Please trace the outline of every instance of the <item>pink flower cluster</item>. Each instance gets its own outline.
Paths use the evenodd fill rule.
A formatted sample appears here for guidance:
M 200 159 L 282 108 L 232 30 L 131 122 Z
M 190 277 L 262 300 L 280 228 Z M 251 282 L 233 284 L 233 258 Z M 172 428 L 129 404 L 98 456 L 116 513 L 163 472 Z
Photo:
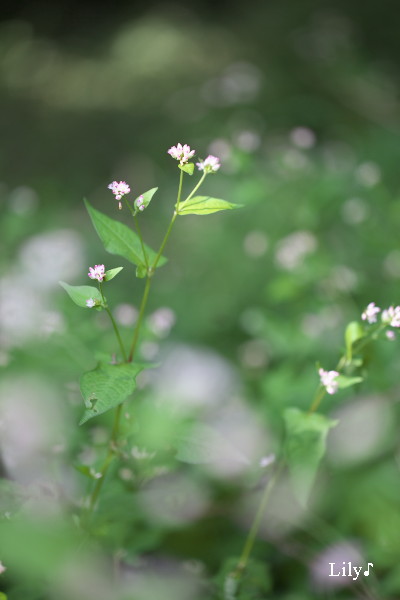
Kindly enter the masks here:
M 118 181 L 114 181 L 108 185 L 108 187 L 112 192 L 115 196 L 116 200 L 118 200 L 118 206 L 120 210 L 122 209 L 122 205 L 120 201 L 123 196 L 131 192 L 129 185 L 124 181 L 116 182 Z
M 338 383 L 337 378 L 340 374 L 338 372 L 333 370 L 331 371 L 326 371 L 320 367 L 319 373 L 321 385 L 324 386 L 328 394 L 335 394 L 338 389 Z
M 102 282 L 105 276 L 105 266 L 103 265 L 95 265 L 95 267 L 89 267 L 89 271 L 88 276 L 92 279 L 96 279 L 100 282 Z
M 392 327 L 399 328 L 400 326 L 400 306 L 396 306 L 396 307 L 391 306 L 387 309 L 383 310 L 382 315 L 382 322 L 391 326 Z
M 368 323 L 372 324 L 377 322 L 377 314 L 382 311 L 381 310 L 380 308 L 376 306 L 374 302 L 370 302 L 364 311 L 361 316 L 362 320 L 364 320 L 368 321 Z
M 179 143 L 177 145 L 172 147 L 168 150 L 168 154 L 175 159 L 180 161 L 180 165 L 187 163 L 189 159 L 193 157 L 195 153 L 195 150 L 191 150 L 190 146 L 186 144 L 183 145 Z
M 210 155 L 203 161 L 199 161 L 201 162 L 196 163 L 196 165 L 200 171 L 203 171 L 207 173 L 214 173 L 218 171 L 220 167 L 220 162 L 219 158 L 212 155 Z
M 370 302 L 361 315 L 362 320 L 366 321 L 370 324 L 375 324 L 377 321 L 377 315 L 381 312 L 381 320 L 382 324 L 391 327 L 396 328 L 400 328 L 400 306 L 391 306 L 386 309 L 382 310 L 380 307 L 376 306 L 374 302 Z M 392 341 L 396 338 L 395 332 L 391 330 L 387 330 L 385 334 L 387 338 Z
M 377 315 L 381 312 L 381 320 L 383 324 L 396 328 L 400 328 L 400 306 L 391 306 L 386 309 L 382 310 L 380 307 L 376 306 L 374 302 L 370 302 L 361 315 L 362 320 L 366 321 L 370 324 L 373 324 L 377 322 Z

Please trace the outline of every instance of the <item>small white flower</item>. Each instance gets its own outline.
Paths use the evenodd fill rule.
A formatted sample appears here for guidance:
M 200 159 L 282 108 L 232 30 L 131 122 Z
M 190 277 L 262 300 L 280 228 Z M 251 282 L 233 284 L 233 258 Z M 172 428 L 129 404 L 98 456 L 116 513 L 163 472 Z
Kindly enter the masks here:
M 196 165 L 200 171 L 203 171 L 207 173 L 215 173 L 221 167 L 219 158 L 212 155 L 210 155 L 203 161 L 199 161 L 201 162 L 196 163 Z
M 96 279 L 100 282 L 102 282 L 105 276 L 105 266 L 103 265 L 95 265 L 95 267 L 89 267 L 89 271 L 88 276 L 92 279 Z
M 325 388 L 328 394 L 335 394 L 338 389 L 338 383 L 336 379 L 340 374 L 336 371 L 326 371 L 320 367 L 319 371 L 320 381 Z
M 388 340 L 393 341 L 395 340 L 396 336 L 395 332 L 391 330 L 387 330 L 385 334 Z
M 92 308 L 96 306 L 96 303 L 94 299 L 92 298 L 88 298 L 90 299 L 86 300 L 86 306 L 90 308 Z
M 381 310 L 380 308 L 376 306 L 374 302 L 370 302 L 364 312 L 362 314 L 362 320 L 366 320 L 369 322 L 368 323 L 372 324 L 377 322 L 377 315 Z
M 170 148 L 167 152 L 174 158 L 180 161 L 180 165 L 187 163 L 190 158 L 192 158 L 195 153 L 195 150 L 191 150 L 190 146 L 186 144 L 183 145 L 179 143 L 177 145 Z
M 145 208 L 144 202 L 143 195 L 141 195 L 136 199 L 135 203 L 138 210 L 143 211 Z
M 382 312 L 382 322 L 396 328 L 400 327 L 400 306 L 395 306 L 397 307 L 390 306 L 390 307 Z
M 6 568 L 0 560 L 0 575 L 6 571 Z

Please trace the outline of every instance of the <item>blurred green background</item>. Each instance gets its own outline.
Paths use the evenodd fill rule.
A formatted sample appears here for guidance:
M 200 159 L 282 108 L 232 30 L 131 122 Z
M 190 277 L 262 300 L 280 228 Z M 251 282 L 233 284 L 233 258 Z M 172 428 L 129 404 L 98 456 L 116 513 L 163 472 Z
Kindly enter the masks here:
M 223 598 L 218 586 L 230 560 L 239 555 L 268 469 L 259 468 L 260 459 L 280 450 L 283 409 L 288 406 L 308 407 L 318 381 L 315 363 L 332 370 L 343 347 L 343 329 L 372 301 L 383 307 L 399 302 L 400 257 L 399 147 L 399 12 L 392 2 L 319 1 L 110 4 L 67 2 L 51 5 L 34 1 L 5 7 L 0 22 L 0 101 L 2 120 L 0 207 L 1 278 L 0 283 L 0 441 L 3 477 L 0 489 L 0 559 L 8 569 L 0 577 L 0 588 L 11 600 L 62 599 L 131 600 Z M 285 478 L 273 496 L 240 599 L 400 598 L 400 506 L 398 422 L 399 342 L 380 341 L 372 348 L 367 381 L 326 400 L 321 410 L 341 421 L 330 434 L 327 451 L 307 512 L 299 507 Z M 113 331 L 104 317 L 74 306 L 58 285 L 60 279 L 76 285 L 86 285 L 88 265 L 125 266 L 106 293 L 128 344 L 143 286 L 125 261 L 105 253 L 84 209 L 82 197 L 107 214 L 129 222 L 127 214 L 119 213 L 107 185 L 114 179 L 128 181 L 134 197 L 157 185 L 160 189 L 140 221 L 145 238 L 152 247 L 159 245 L 173 209 L 178 181 L 176 165 L 166 151 L 178 142 L 189 144 L 201 158 L 210 153 L 221 157 L 222 169 L 206 182 L 205 192 L 245 206 L 238 212 L 179 219 L 165 252 L 170 262 L 156 273 L 140 357 L 163 364 L 156 372 L 141 379 L 139 392 L 127 407 L 125 456 L 115 464 L 89 536 L 82 536 L 75 518 L 90 482 L 71 465 L 86 465 L 96 472 L 103 459 L 112 418 L 107 414 L 78 429 L 83 406 L 78 377 L 95 364 L 94 352 L 116 352 Z M 177 446 L 192 438 L 196 426 L 212 427 L 222 438 L 210 440 L 207 461 L 177 461 Z M 326 577 L 329 562 L 374 563 L 374 575 L 356 582 Z

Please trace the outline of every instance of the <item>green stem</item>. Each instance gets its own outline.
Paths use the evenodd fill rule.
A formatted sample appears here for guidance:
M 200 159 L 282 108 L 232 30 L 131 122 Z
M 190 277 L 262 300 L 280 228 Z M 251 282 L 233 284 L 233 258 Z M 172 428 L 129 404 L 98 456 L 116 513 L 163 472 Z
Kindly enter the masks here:
M 185 206 L 183 205 L 190 200 L 194 194 L 199 188 L 201 186 L 207 175 L 207 174 L 205 171 L 197 184 L 188 196 L 184 201 L 181 206 Z M 179 209 L 179 201 L 177 204 L 177 213 Z
M 128 203 L 127 204 L 134 218 L 137 231 L 141 242 L 143 254 L 148 271 L 146 282 L 140 306 L 138 319 L 135 328 L 129 355 L 127 358 L 123 347 L 119 332 L 111 313 L 106 304 L 100 284 L 100 290 L 103 300 L 105 306 L 113 324 L 118 339 L 121 347 L 125 362 L 132 362 L 136 351 L 140 331 L 144 316 L 150 290 L 153 275 L 169 237 L 179 209 L 181 198 L 183 179 L 183 172 L 181 170 L 177 197 L 176 208 L 173 215 L 159 250 L 152 265 L 150 267 L 145 250 L 137 218 Z M 100 471 L 101 476 L 97 481 L 89 500 L 89 512 L 92 512 L 98 498 L 104 482 L 106 474 L 115 455 L 115 449 L 118 437 L 123 404 L 120 404 L 116 409 L 113 427 L 108 452 L 106 458 Z M 205 172 L 200 180 L 185 201 L 189 200 L 197 190 L 205 178 Z
M 280 463 L 275 472 L 270 479 L 265 488 L 257 511 L 247 537 L 240 557 L 237 566 L 232 575 L 239 581 L 246 567 L 258 533 L 271 493 L 275 485 L 283 467 L 283 463 Z
M 325 395 L 326 391 L 324 387 L 320 385 L 317 389 L 316 393 L 307 413 L 310 414 L 316 411 Z
M 150 275 L 152 276 L 153 275 L 159 261 L 161 257 L 163 251 L 170 235 L 172 228 L 177 216 L 177 212 L 175 211 L 172 218 L 170 222 L 166 233 L 162 242 L 159 250 L 152 265 L 149 270 L 150 270 Z
M 99 282 L 99 289 L 102 297 L 103 305 L 106 310 L 107 314 L 108 314 L 114 329 L 115 334 L 119 344 L 124 361 L 125 363 L 127 360 L 127 356 L 122 341 L 119 331 L 118 327 L 110 310 L 107 304 L 104 296 L 101 282 Z
M 145 260 L 145 264 L 147 269 L 149 268 L 149 264 L 148 259 L 143 240 L 139 224 L 139 220 L 135 214 L 133 214 L 135 225 L 140 241 L 144 259 Z
M 177 212 L 179 209 L 179 205 L 181 197 L 183 181 L 183 173 L 184 173 L 181 169 L 180 174 L 179 184 L 178 188 L 177 201 L 175 207 Z
M 89 500 L 89 513 L 93 511 L 95 505 L 103 485 L 105 478 L 107 472 L 109 468 L 111 463 L 115 456 L 115 446 L 117 439 L 118 435 L 120 418 L 122 409 L 122 403 L 117 407 L 114 419 L 114 423 L 111 436 L 108 452 L 105 460 L 100 470 L 101 477 L 97 480 Z
M 183 179 L 183 172 L 184 171 L 180 170 L 180 176 L 178 189 L 177 200 L 175 206 L 175 211 L 169 224 L 167 231 L 161 244 L 160 248 L 150 269 L 150 275 L 152 276 L 156 268 L 169 237 L 180 207 L 182 189 Z M 193 194 L 198 188 L 201 183 L 204 179 L 204 174 L 200 181 L 185 201 L 186 202 Z
M 149 293 L 151 284 L 151 278 L 149 275 L 146 280 L 146 283 L 139 311 L 139 316 L 135 328 L 130 351 L 129 356 L 127 362 L 132 362 L 136 348 L 143 319 L 147 303 Z

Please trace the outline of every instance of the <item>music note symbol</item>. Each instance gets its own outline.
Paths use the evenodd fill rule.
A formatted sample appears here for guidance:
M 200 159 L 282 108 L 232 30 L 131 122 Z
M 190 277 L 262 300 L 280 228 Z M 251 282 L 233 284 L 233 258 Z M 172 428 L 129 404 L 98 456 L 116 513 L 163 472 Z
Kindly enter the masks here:
M 372 567 L 374 566 L 373 563 L 368 563 L 367 569 L 368 570 L 364 571 L 364 576 L 369 576 L 369 572 L 370 566 Z

